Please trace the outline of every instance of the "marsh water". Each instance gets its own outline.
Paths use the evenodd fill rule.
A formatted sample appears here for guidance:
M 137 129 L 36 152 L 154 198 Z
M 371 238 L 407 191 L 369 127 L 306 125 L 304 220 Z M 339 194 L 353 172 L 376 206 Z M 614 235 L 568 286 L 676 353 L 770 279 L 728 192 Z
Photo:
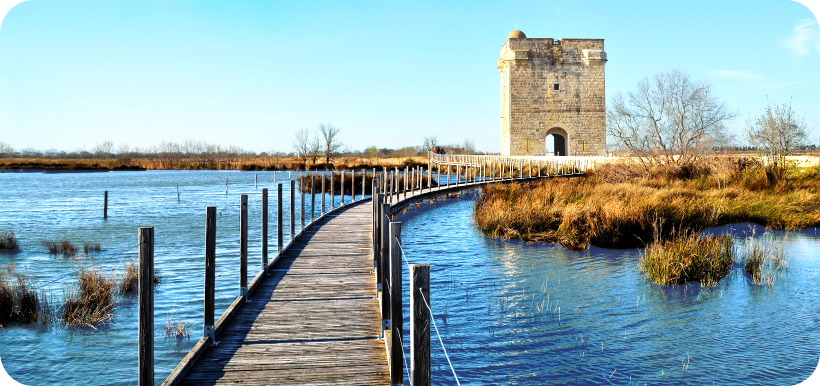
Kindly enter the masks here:
M 796 232 L 769 232 L 747 223 L 710 231 L 731 233 L 740 241 L 748 235 L 772 237 L 785 246 L 788 268 L 777 276 L 774 287 L 754 285 L 738 266 L 715 287 L 703 288 L 696 283 L 673 288 L 656 286 L 638 271 L 639 250 L 607 250 L 594 247 L 577 253 L 558 246 L 485 238 L 472 221 L 476 190 L 456 198 L 438 199 L 411 206 L 396 219 L 403 222 L 403 243 L 409 263 L 431 263 L 431 304 L 438 333 L 432 331 L 433 383 L 455 385 L 454 370 L 462 384 L 737 384 L 789 385 L 798 383 L 814 372 L 820 358 L 820 281 L 818 274 L 820 238 L 813 229 Z M 119 275 L 125 262 L 135 259 L 139 226 L 155 226 L 155 265 L 163 278 L 155 293 L 155 373 L 159 384 L 193 345 L 201 331 L 204 222 L 205 206 L 218 206 L 216 314 L 223 312 L 238 293 L 239 194 L 250 195 L 249 271 L 256 272 L 259 263 L 261 187 L 270 188 L 270 251 L 276 251 L 276 182 L 286 181 L 289 172 L 177 171 L 70 173 L 0 173 L 0 231 L 13 230 L 19 237 L 21 252 L 0 255 L 0 264 L 31 273 L 56 307 L 75 281 L 76 270 L 98 263 L 111 275 Z M 58 322 L 45 326 L 5 326 L 0 331 L 0 359 L 7 373 L 23 384 L 134 384 L 136 379 L 137 315 L 135 296 L 119 295 L 111 321 L 95 328 L 69 328 Z M 65 236 L 74 241 L 99 241 L 103 250 L 75 260 L 48 254 L 40 242 Z M 191 323 L 191 339 L 164 338 L 166 321 L 170 319 Z M 109 219 L 102 219 L 103 193 L 109 190 Z M 284 213 L 289 213 L 289 183 L 284 183 Z M 409 342 L 407 314 L 403 342 Z M 445 357 L 439 337 L 447 350 L 452 368 Z

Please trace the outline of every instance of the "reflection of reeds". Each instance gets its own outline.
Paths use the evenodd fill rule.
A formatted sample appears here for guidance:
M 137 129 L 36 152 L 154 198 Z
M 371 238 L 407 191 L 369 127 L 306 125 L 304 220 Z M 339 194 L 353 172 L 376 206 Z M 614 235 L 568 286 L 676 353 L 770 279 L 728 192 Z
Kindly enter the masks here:
M 0 250 L 5 251 L 14 251 L 18 249 L 18 243 L 15 235 L 13 231 L 6 231 L 0 234 Z
M 782 246 L 775 243 L 772 237 L 755 239 L 750 237 L 745 240 L 745 246 L 743 255 L 741 259 L 744 265 L 745 272 L 749 274 L 753 283 L 758 284 L 764 283 L 770 287 L 774 285 L 775 281 L 775 274 L 784 268 L 786 264 L 784 250 Z
M 641 258 L 640 267 L 652 280 L 661 285 L 677 285 L 695 281 L 704 286 L 714 286 L 724 276 L 728 273 L 733 261 L 733 242 L 731 238 L 725 235 L 703 237 L 702 235 L 692 232 L 674 235 L 667 241 L 656 240 L 647 246 Z
M 77 277 L 78 285 L 67 293 L 62 308 L 62 319 L 67 325 L 77 327 L 83 326 L 92 327 L 109 319 L 114 306 L 113 297 L 115 282 L 113 275 L 104 276 L 100 267 L 92 267 L 80 272 Z
M 127 262 L 123 270 L 123 273 L 120 279 L 119 287 L 120 293 L 127 294 L 135 292 L 138 288 L 138 276 L 139 274 L 137 261 L 133 261 Z M 160 284 L 162 280 L 161 272 L 155 268 L 154 271 L 154 277 L 153 281 L 155 285 Z
M 7 267 L 0 266 L 0 326 L 9 323 L 21 323 L 28 324 L 43 319 L 47 321 L 50 315 L 47 305 L 47 299 L 38 295 L 37 291 L 35 290 L 31 276 L 15 272 L 15 265 L 10 265 Z M 43 298 L 45 304 L 41 304 L 41 298 Z

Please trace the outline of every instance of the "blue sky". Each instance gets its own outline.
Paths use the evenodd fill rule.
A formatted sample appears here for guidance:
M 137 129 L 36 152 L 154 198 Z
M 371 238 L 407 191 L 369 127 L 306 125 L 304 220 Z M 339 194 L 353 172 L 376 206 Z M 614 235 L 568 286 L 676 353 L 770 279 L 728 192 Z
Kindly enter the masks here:
M 341 139 L 351 150 L 373 146 L 393 148 L 421 144 L 425 135 L 435 135 L 446 144 L 472 139 L 480 151 L 500 151 L 500 77 L 496 67 L 500 48 L 515 24 L 530 37 L 605 38 L 607 102 L 618 91 L 631 91 L 641 78 L 675 68 L 712 83 L 718 95 L 739 115 L 730 127 L 739 132 L 749 115 L 760 111 L 768 100 L 779 104 L 792 99 L 796 111 L 805 117 L 815 143 L 820 140 L 820 29 L 812 12 L 800 3 L 783 0 L 757 1 L 572 1 L 527 1 L 411 2 L 383 1 L 289 2 L 271 1 L 74 1 L 28 0 L 11 9 L 0 25 L 0 139 L 18 149 L 90 149 L 103 139 L 138 147 L 186 139 L 238 145 L 254 151 L 290 151 L 294 131 L 327 122 L 341 128 Z

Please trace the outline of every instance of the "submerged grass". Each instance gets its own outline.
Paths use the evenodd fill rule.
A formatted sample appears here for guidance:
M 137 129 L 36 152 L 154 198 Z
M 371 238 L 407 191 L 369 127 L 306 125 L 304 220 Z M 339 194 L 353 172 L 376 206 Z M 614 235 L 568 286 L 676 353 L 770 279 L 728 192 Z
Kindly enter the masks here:
M 16 236 L 13 231 L 6 231 L 0 234 L 0 251 L 16 251 L 19 247 Z
M 189 322 L 180 320 L 177 320 L 175 315 L 170 314 L 166 316 L 165 335 L 165 339 L 174 338 L 179 342 L 185 340 L 190 339 L 190 336 L 194 323 Z
M 6 267 L 0 266 L 0 327 L 12 323 L 30 324 L 38 321 L 47 322 L 51 320 L 51 314 L 49 310 L 47 298 L 39 294 L 35 288 L 31 275 L 20 273 L 15 271 L 15 265 L 10 265 Z
M 101 246 L 99 242 L 94 242 L 87 241 L 83 242 L 83 251 L 86 255 L 92 252 L 98 252 L 101 250 Z
M 71 327 L 93 327 L 110 319 L 114 305 L 114 297 L 115 281 L 113 275 L 104 275 L 100 266 L 94 266 L 79 272 L 77 276 L 77 285 L 66 293 L 62 307 L 61 320 Z
M 698 232 L 710 227 L 740 222 L 754 222 L 772 229 L 793 230 L 820 226 L 820 168 L 800 169 L 794 168 L 777 175 L 755 160 L 741 158 L 705 160 L 684 170 L 655 169 L 648 175 L 637 165 L 626 162 L 604 165 L 582 177 L 570 179 L 559 178 L 528 183 L 495 184 L 484 187 L 484 193 L 477 203 L 474 216 L 479 227 L 486 236 L 558 243 L 572 250 L 584 249 L 591 245 L 612 248 L 626 248 L 643 247 L 657 239 L 664 240 L 676 229 L 679 233 Z
M 656 240 L 647 245 L 640 261 L 640 268 L 651 279 L 660 285 L 678 285 L 690 282 L 698 282 L 703 286 L 713 286 L 730 271 L 733 260 L 733 241 L 728 235 L 722 235 L 705 237 L 694 232 L 671 236 L 666 241 Z
M 138 264 L 136 260 L 131 261 L 126 263 L 123 269 L 123 273 L 120 279 L 119 286 L 119 290 L 121 294 L 131 294 L 136 292 L 138 288 L 138 279 L 139 277 Z M 161 283 L 163 279 L 160 271 L 155 268 L 153 282 L 155 286 Z
M 751 280 L 754 284 L 764 284 L 770 287 L 774 286 L 776 279 L 776 275 L 784 269 L 786 265 L 785 255 L 783 247 L 775 242 L 772 237 L 765 237 L 756 239 L 752 237 L 746 239 L 742 256 L 742 262 L 744 266 L 744 271 L 750 276 Z
M 62 238 L 48 241 L 48 240 L 41 241 L 41 243 L 47 250 L 49 254 L 60 255 L 58 254 L 67 255 L 76 255 L 78 248 L 75 244 L 68 240 L 67 236 L 62 236 Z

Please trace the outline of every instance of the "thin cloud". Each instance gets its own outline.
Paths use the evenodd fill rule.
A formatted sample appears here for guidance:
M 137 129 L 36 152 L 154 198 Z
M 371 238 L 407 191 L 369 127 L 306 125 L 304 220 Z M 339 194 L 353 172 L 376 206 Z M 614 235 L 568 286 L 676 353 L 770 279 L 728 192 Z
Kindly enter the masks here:
M 792 36 L 783 41 L 783 45 L 794 53 L 798 57 L 805 57 L 813 48 L 820 52 L 820 29 L 816 20 L 804 19 L 799 22 L 794 28 Z

